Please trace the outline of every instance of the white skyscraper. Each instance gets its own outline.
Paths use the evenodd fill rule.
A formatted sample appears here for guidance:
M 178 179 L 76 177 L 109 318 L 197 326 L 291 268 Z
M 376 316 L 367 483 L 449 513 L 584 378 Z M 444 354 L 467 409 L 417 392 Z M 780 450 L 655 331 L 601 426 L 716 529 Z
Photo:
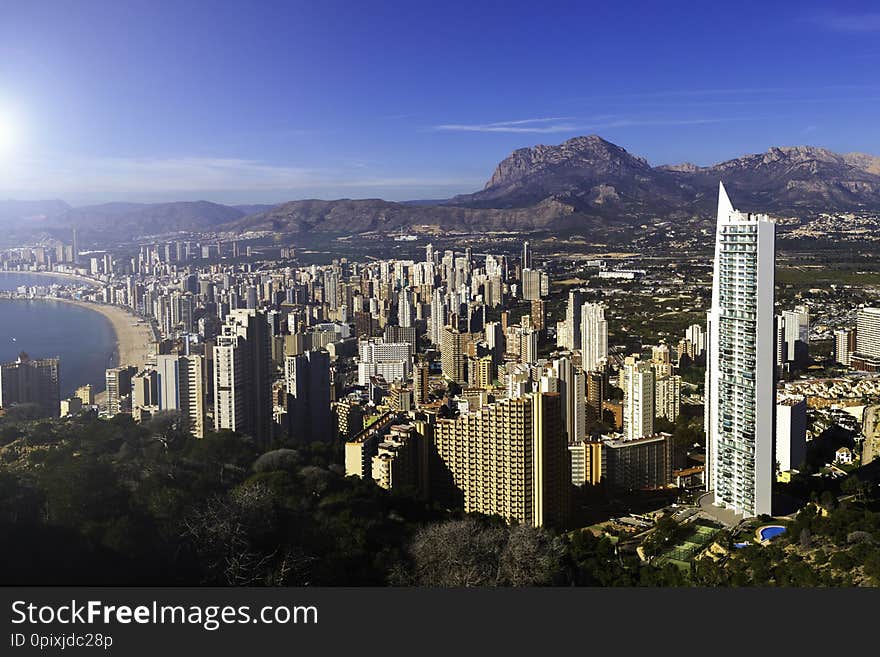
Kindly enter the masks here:
M 593 371 L 599 369 L 602 363 L 608 354 L 608 335 L 607 322 L 604 315 L 605 305 L 597 303 L 587 303 L 582 306 L 581 313 L 581 336 L 582 366 L 585 371 Z
M 398 306 L 398 322 L 400 327 L 413 327 L 413 314 L 412 293 L 410 288 L 404 288 L 400 291 Z
M 650 363 L 641 361 L 631 356 L 625 359 L 625 363 L 621 373 L 621 386 L 624 392 L 623 409 L 623 431 L 625 439 L 632 440 L 653 435 L 654 411 L 655 377 L 654 370 Z
M 706 425 L 708 468 L 707 489 L 714 491 L 714 503 L 748 517 L 771 513 L 771 489 L 774 470 L 774 287 L 775 225 L 767 216 L 744 213 L 734 210 L 722 184 L 719 193 L 711 310 L 708 314 L 708 347 L 706 385 Z
M 430 339 L 433 344 L 440 345 L 443 329 L 446 324 L 446 309 L 442 289 L 435 289 L 432 296 L 430 322 Z
M 205 423 L 204 363 L 202 356 L 190 355 L 157 355 L 156 360 L 158 406 L 161 410 L 179 410 L 191 423 L 191 431 L 194 436 L 200 438 L 204 437 Z

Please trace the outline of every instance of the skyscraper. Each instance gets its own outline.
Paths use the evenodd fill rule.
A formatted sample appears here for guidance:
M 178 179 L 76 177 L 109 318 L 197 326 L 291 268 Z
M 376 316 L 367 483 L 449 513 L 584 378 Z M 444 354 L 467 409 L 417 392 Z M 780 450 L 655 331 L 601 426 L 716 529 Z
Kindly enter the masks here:
M 522 260 L 522 268 L 523 270 L 532 268 L 532 255 L 530 243 L 529 241 L 524 241 L 523 245 Z
M 559 336 L 557 340 L 557 346 L 567 348 L 572 350 L 581 348 L 581 324 L 583 300 L 584 297 L 583 290 L 578 289 L 569 291 L 566 309 L 566 317 L 564 323 L 565 330 L 563 335 Z
M 32 359 L 23 351 L 15 361 L 0 364 L 0 408 L 7 409 L 14 404 L 33 404 L 43 417 L 58 417 L 60 412 L 59 371 L 59 358 Z
M 858 369 L 873 371 L 880 369 L 880 308 L 866 307 L 859 309 L 857 316 L 856 345 L 856 354 L 852 357 L 853 365 Z
M 287 393 L 290 437 L 296 443 L 305 445 L 318 441 L 329 442 L 334 438 L 331 428 L 329 354 L 325 351 L 308 351 L 301 355 L 285 358 L 285 377 Z
M 507 519 L 535 526 L 557 523 L 568 517 L 570 502 L 570 462 L 565 431 L 562 423 L 561 398 L 558 393 L 532 393 L 523 397 L 503 400 L 453 419 L 440 419 L 434 427 L 434 439 L 438 463 L 432 464 L 432 469 L 448 472 L 448 478 L 434 490 L 439 500 L 456 506 L 462 503 L 465 511 L 499 515 Z
M 157 355 L 156 360 L 158 405 L 160 409 L 178 411 L 191 422 L 191 434 L 199 439 L 204 437 L 205 427 L 204 358 L 196 355 Z
M 404 288 L 400 291 L 398 306 L 398 323 L 400 327 L 413 327 L 413 316 L 412 293 L 409 288 Z
M 624 392 L 623 431 L 625 439 L 632 440 L 652 435 L 654 431 L 654 411 L 655 373 L 650 363 L 641 361 L 631 356 L 626 358 L 624 366 L 621 372 L 621 386 Z
M 836 362 L 848 367 L 851 363 L 851 357 L 856 348 L 856 333 L 853 329 L 846 328 L 834 331 L 835 339 L 835 358 Z
M 272 368 L 269 335 L 269 326 L 264 313 L 254 310 L 237 309 L 230 312 L 214 347 L 214 380 L 215 430 L 227 429 L 251 435 L 258 443 L 266 444 L 271 438 L 273 421 L 271 391 Z
M 771 513 L 771 488 L 774 469 L 774 281 L 775 225 L 767 216 L 739 212 L 734 209 L 722 184 L 719 193 L 711 310 L 708 314 L 708 349 L 706 383 L 706 424 L 708 468 L 707 489 L 714 491 L 714 503 L 748 517 Z
M 541 279 L 542 271 L 534 269 L 522 269 L 522 286 L 523 284 L 522 297 L 525 300 L 530 301 L 541 298 L 542 294 L 541 285 Z
M 582 366 L 585 371 L 593 371 L 600 368 L 608 354 L 608 336 L 607 321 L 604 315 L 605 305 L 597 303 L 583 304 L 581 311 L 581 336 Z

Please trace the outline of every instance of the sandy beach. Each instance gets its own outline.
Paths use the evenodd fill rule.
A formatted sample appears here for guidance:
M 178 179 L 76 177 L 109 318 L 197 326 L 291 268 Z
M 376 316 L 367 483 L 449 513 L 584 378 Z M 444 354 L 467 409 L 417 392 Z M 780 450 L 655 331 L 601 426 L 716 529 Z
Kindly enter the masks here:
M 141 319 L 119 306 L 100 304 L 69 299 L 52 297 L 51 300 L 72 304 L 95 311 L 100 313 L 110 321 L 116 335 L 118 359 L 118 366 L 136 365 L 141 370 L 145 366 L 150 350 L 151 343 L 154 339 L 151 327 L 147 322 L 138 323 Z

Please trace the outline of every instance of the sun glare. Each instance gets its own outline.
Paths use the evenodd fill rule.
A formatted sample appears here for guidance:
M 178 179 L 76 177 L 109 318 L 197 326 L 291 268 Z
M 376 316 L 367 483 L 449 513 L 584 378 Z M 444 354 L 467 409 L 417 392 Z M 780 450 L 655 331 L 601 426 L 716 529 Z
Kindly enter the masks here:
M 21 134 L 19 123 L 11 113 L 0 108 L 0 156 L 6 155 L 12 152 L 19 142 Z

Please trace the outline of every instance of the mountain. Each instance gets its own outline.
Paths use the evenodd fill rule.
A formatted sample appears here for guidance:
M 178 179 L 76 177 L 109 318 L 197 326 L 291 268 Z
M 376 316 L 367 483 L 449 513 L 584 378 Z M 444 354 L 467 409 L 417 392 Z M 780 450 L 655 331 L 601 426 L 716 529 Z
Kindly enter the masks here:
M 70 209 L 70 206 L 62 200 L 47 200 L 29 201 L 13 200 L 0 200 L 0 221 L 5 220 L 17 219 L 22 220 L 36 220 L 48 218 L 56 216 Z
M 595 135 L 574 138 L 556 146 L 541 145 L 519 149 L 500 162 L 482 190 L 443 201 L 417 200 L 397 204 L 379 199 L 301 200 L 275 205 L 226 206 L 205 201 L 150 204 L 114 203 L 72 208 L 62 201 L 0 201 L 0 242 L 16 243 L 46 235 L 69 239 L 71 227 L 77 227 L 83 244 L 187 231 L 306 233 L 313 232 L 345 234 L 406 229 L 424 226 L 446 230 L 488 231 L 585 230 L 627 238 L 629 227 L 666 220 L 710 219 L 714 216 L 718 182 L 722 180 L 739 209 L 783 216 L 807 216 L 818 212 L 880 211 L 880 158 L 862 153 L 839 154 L 812 146 L 778 147 L 704 167 L 692 163 L 652 166 L 647 160 Z
M 100 238 L 107 239 L 123 239 L 183 231 L 205 231 L 241 218 L 247 213 L 243 210 L 206 201 L 148 204 L 112 203 L 74 208 L 58 217 L 56 224 L 69 228 L 76 226 L 84 240 Z
M 771 148 L 765 153 L 748 155 L 707 167 L 700 167 L 690 163 L 652 167 L 645 159 L 631 154 L 622 148 L 594 135 L 571 139 L 557 146 L 538 146 L 517 150 L 499 164 L 482 191 L 450 199 L 449 204 L 466 207 L 520 207 L 549 197 L 571 206 L 575 212 L 621 218 L 673 217 L 684 213 L 708 214 L 713 210 L 718 181 L 722 180 L 739 207 L 743 210 L 790 214 L 819 211 L 880 210 L 880 158 L 856 153 L 839 155 L 825 149 L 807 146 Z
M 739 209 L 791 216 L 827 211 L 880 210 L 880 158 L 856 153 L 840 155 L 819 147 L 774 147 L 763 153 L 748 155 L 704 168 L 690 163 L 656 166 L 597 135 L 574 138 L 556 146 L 541 145 L 519 149 L 500 162 L 482 190 L 445 201 L 394 203 L 380 200 L 294 201 L 229 224 L 233 231 L 262 230 L 297 233 L 310 232 L 347 233 L 391 230 L 426 225 L 452 230 L 568 230 L 607 228 L 616 230 L 650 221 L 712 217 L 716 206 L 718 182 L 722 179 Z
M 268 211 L 275 207 L 278 204 L 243 204 L 239 205 L 230 206 L 240 211 L 245 215 L 249 215 L 256 214 Z
M 62 200 L 44 200 L 32 201 L 10 200 L 0 200 L 0 245 L 14 245 L 25 241 L 34 234 L 43 231 L 58 217 L 70 210 L 70 206 Z
M 313 231 L 342 234 L 350 234 L 374 231 L 388 231 L 423 226 L 439 227 L 444 229 L 509 231 L 514 230 L 543 230 L 571 225 L 565 220 L 571 209 L 548 198 L 530 207 L 506 209 L 411 205 L 375 199 L 349 200 L 303 200 L 284 203 L 267 212 L 247 217 L 224 227 L 225 230 L 240 232 L 253 231 L 269 231 L 285 233 L 305 233 Z

